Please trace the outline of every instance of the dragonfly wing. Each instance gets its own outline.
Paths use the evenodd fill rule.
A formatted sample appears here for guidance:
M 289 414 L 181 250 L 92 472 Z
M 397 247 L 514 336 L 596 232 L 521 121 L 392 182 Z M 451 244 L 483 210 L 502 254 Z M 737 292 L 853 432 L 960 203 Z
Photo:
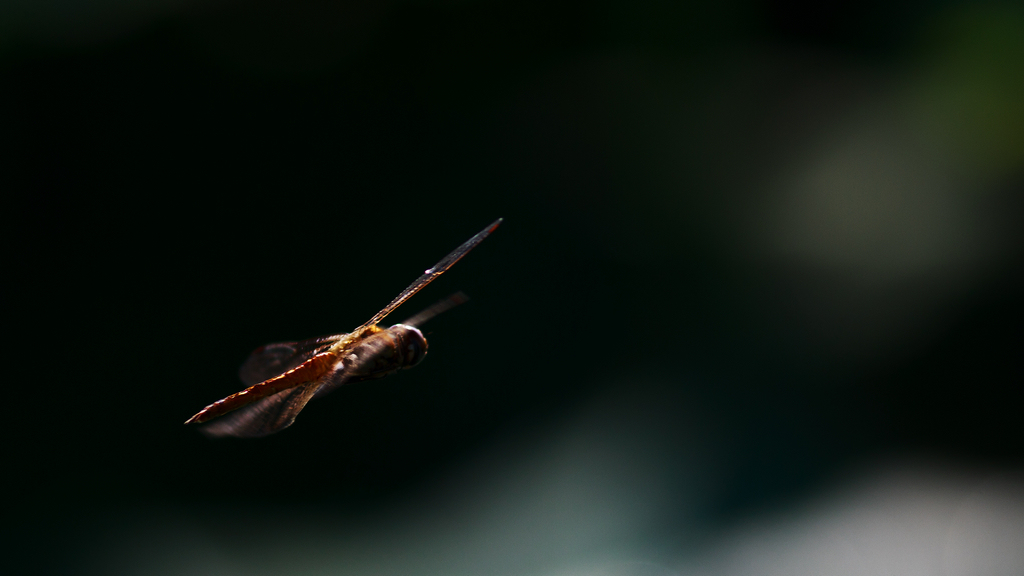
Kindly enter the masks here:
M 239 377 L 246 385 L 251 386 L 277 376 L 300 365 L 310 358 L 324 351 L 347 334 L 336 334 L 295 342 L 289 342 L 269 344 L 256 349 L 252 352 L 239 369 Z
M 334 371 L 338 363 L 334 355 L 328 351 L 312 357 L 296 367 L 284 373 L 249 387 L 241 391 L 221 399 L 207 406 L 187 420 L 185 424 L 200 424 L 218 418 L 286 390 L 296 388 L 311 382 L 320 382 Z
M 499 218 L 489 226 L 468 240 L 428 270 L 404 290 L 389 304 L 362 326 L 376 325 L 403 303 L 447 270 L 481 242 L 501 224 L 503 219 Z
M 270 395 L 202 426 L 200 430 L 210 436 L 218 437 L 229 436 L 248 438 L 262 437 L 283 430 L 293 423 L 297 415 L 320 387 L 317 382 L 311 382 Z
M 345 383 L 353 374 L 352 368 L 339 363 L 337 367 L 315 380 L 269 395 L 202 425 L 200 429 L 208 435 L 217 437 L 226 436 L 249 438 L 260 437 L 275 433 L 291 425 L 298 414 L 312 398 L 321 396 L 320 391 L 324 389 L 332 389 Z

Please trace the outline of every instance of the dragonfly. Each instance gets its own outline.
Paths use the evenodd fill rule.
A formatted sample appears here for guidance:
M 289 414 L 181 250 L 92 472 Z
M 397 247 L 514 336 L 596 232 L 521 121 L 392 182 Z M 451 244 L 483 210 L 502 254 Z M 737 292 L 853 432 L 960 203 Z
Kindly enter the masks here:
M 293 342 L 269 344 L 256 349 L 240 367 L 239 376 L 247 388 L 208 405 L 186 421 L 185 424 L 203 424 L 201 430 L 210 436 L 261 437 L 278 432 L 290 426 L 308 402 L 343 385 L 383 377 L 414 366 L 422 361 L 428 350 L 427 341 L 417 326 L 468 299 L 460 292 L 439 302 L 401 323 L 385 328 L 377 326 L 383 319 L 448 269 L 479 244 L 503 222 L 500 218 L 453 251 L 424 273 L 367 322 L 352 331 Z

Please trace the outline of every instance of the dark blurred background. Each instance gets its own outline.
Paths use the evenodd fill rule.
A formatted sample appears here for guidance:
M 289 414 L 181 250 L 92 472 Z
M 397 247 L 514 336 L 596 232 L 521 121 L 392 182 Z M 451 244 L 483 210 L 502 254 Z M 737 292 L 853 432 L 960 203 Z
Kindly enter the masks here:
M 5 565 L 24 574 L 710 574 L 1024 574 L 1024 436 L 1021 423 L 1022 239 L 1024 157 L 1024 5 L 981 2 L 545 2 L 258 0 L 8 0 L 0 10 L 0 91 L 6 235 L 10 431 L 6 440 Z M 259 441 L 210 440 L 181 422 L 210 402 L 241 389 L 236 367 L 257 345 L 349 330 L 365 321 L 425 269 L 497 217 L 506 221 L 488 240 L 390 318 L 395 323 L 459 289 L 472 299 L 426 325 L 432 352 L 420 367 L 385 380 L 351 385 L 309 405 L 291 429 Z

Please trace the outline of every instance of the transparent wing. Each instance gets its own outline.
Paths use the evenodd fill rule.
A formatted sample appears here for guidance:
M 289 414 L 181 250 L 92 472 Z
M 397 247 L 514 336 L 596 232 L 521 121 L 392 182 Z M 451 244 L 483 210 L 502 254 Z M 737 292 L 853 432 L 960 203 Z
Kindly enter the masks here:
M 336 334 L 294 342 L 289 342 L 269 344 L 254 350 L 241 366 L 239 370 L 239 378 L 249 387 L 279 375 L 298 366 L 310 358 L 326 350 L 346 334 Z
M 221 399 L 205 407 L 186 421 L 185 424 L 201 424 L 256 403 L 268 397 L 278 394 L 283 391 L 299 387 L 311 382 L 318 382 L 335 370 L 338 364 L 336 356 L 328 351 L 312 357 L 293 369 Z
M 279 431 L 291 425 L 298 414 L 313 396 L 320 385 L 316 382 L 311 382 L 306 384 L 285 390 L 266 397 L 208 423 L 201 425 L 200 430 L 207 435 L 217 437 L 230 436 L 246 438 L 262 437 Z
M 444 272 L 476 246 L 501 224 L 502 219 L 500 218 L 460 246 L 431 268 L 410 285 L 389 304 L 360 328 L 377 324 L 403 303 Z
M 452 308 L 468 301 L 469 299 L 467 295 L 460 291 L 447 297 L 439 301 L 417 314 L 401 323 L 408 326 L 419 327 L 426 322 L 436 316 Z
M 312 398 L 319 397 L 351 380 L 362 380 L 373 375 L 362 374 L 368 364 L 372 362 L 372 355 L 366 355 L 363 360 L 339 367 L 316 381 L 310 382 L 269 395 L 200 426 L 200 430 L 210 436 L 218 437 L 229 436 L 248 438 L 260 437 L 275 433 L 291 425 L 298 414 Z

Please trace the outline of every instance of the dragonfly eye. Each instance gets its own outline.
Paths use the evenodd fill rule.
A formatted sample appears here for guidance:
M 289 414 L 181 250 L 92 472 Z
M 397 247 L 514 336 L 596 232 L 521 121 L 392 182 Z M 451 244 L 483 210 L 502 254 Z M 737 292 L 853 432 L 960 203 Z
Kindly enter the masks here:
M 402 364 L 402 368 L 410 368 L 420 362 L 426 356 L 428 349 L 428 345 L 426 340 L 419 329 L 411 326 L 401 324 L 397 324 L 388 329 L 395 335 L 403 358 Z

